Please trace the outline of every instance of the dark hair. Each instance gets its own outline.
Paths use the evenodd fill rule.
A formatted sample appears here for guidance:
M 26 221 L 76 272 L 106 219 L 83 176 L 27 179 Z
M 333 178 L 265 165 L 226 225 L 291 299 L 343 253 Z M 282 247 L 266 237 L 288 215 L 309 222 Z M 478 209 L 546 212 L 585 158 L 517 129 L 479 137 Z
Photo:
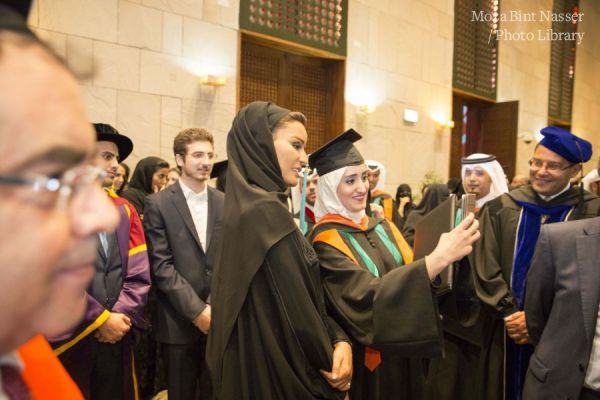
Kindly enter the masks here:
M 189 128 L 181 131 L 177 134 L 174 140 L 173 149 L 175 155 L 185 156 L 187 152 L 187 146 L 192 143 L 199 141 L 206 141 L 210 143 L 214 146 L 214 142 L 213 135 L 207 130 L 203 128 Z
M 273 132 L 277 129 L 281 127 L 283 125 L 292 122 L 299 122 L 304 126 L 306 126 L 307 120 L 306 116 L 302 113 L 297 111 L 292 111 L 279 120 L 272 130 Z
M 125 170 L 125 174 L 123 180 L 123 184 L 122 184 L 120 189 L 116 191 L 119 196 L 127 187 L 129 181 L 130 173 L 131 171 L 129 166 L 125 163 L 120 163 L 119 166 L 120 166 Z
M 447 182 L 447 184 L 449 192 L 455 194 L 460 195 L 464 194 L 464 190 L 462 184 L 462 179 L 459 177 L 450 177 Z
M 125 175 L 124 179 L 125 183 L 127 183 L 129 179 L 131 171 L 129 165 L 125 163 L 124 162 L 119 164 L 119 165 L 123 167 L 125 171 Z
M 164 160 L 162 160 L 158 162 L 157 163 L 155 166 L 154 173 L 159 170 L 165 168 L 170 168 L 170 166 L 168 162 Z

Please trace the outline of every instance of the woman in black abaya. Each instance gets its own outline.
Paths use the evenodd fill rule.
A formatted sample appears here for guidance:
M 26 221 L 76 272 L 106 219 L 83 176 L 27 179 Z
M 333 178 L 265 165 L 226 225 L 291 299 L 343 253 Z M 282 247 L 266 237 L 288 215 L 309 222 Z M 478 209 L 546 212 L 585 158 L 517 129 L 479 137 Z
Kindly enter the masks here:
M 295 224 L 287 207 L 286 189 L 296 184 L 299 171 L 308 162 L 304 149 L 307 139 L 304 116 L 266 102 L 254 102 L 245 107 L 236 115 L 227 139 L 228 167 L 222 244 L 215 267 L 212 283 L 212 320 L 207 349 L 207 361 L 212 375 L 215 398 L 224 400 L 255 399 L 267 400 L 302 399 L 344 399 L 351 380 L 351 350 L 345 333 L 326 315 L 317 256 Z

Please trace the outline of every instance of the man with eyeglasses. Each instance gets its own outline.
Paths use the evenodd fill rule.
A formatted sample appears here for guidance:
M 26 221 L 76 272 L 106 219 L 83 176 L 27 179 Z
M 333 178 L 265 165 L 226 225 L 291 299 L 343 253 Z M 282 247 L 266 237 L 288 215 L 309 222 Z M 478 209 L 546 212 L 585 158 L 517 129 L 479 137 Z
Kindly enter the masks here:
M 480 299 L 495 310 L 497 321 L 492 328 L 493 337 L 487 348 L 490 360 L 488 381 L 505 382 L 504 393 L 497 393 L 497 398 L 520 399 L 526 370 L 532 352 L 523 309 L 527 283 L 527 275 L 540 230 L 542 225 L 562 221 L 594 217 L 600 215 L 600 198 L 588 192 L 570 187 L 569 180 L 581 171 L 581 164 L 589 160 L 593 151 L 590 143 L 561 128 L 551 126 L 540 130 L 544 137 L 536 147 L 532 158 L 529 162 L 530 183 L 503 195 L 489 202 L 482 208 L 480 218 L 482 237 L 474 246 L 473 263 L 475 274 L 475 288 Z
M 87 292 L 87 307 L 85 317 L 78 327 L 67 336 L 53 342 L 53 346 L 67 370 L 79 386 L 86 398 L 112 400 L 138 398 L 132 348 L 134 338 L 132 328 L 144 329 L 147 324 L 142 315 L 150 286 L 150 276 L 148 256 L 141 221 L 133 206 L 126 200 L 117 196 L 111 188 L 117 172 L 119 160 L 125 160 L 133 148 L 132 141 L 108 124 L 96 123 L 94 127 L 96 131 L 96 155 L 91 161 L 94 166 L 105 171 L 103 186 L 119 213 L 119 224 L 114 232 L 100 232 L 95 261 L 96 272 Z
M 78 83 L 66 67 L 29 32 L 24 21 L 28 6 L 22 16 L 0 2 L 0 158 L 0 254 L 1 264 L 0 295 L 0 399 L 81 399 L 81 393 L 65 371 L 42 335 L 57 336 L 71 329 L 82 319 L 86 305 L 85 291 L 93 275 L 99 232 L 110 232 L 116 228 L 118 213 L 100 186 L 103 171 L 89 166 L 89 161 L 95 154 L 95 143 L 93 130 L 86 117 Z
M 166 367 L 168 396 L 170 400 L 211 399 L 212 393 L 205 358 L 206 343 L 211 321 L 210 288 L 215 257 L 219 246 L 224 197 L 223 193 L 208 186 L 214 159 L 214 141 L 211 133 L 201 128 L 189 128 L 178 133 L 174 140 L 173 148 L 176 162 L 183 172 L 178 182 L 159 192 L 148 196 L 145 201 L 143 222 L 148 242 L 153 277 L 157 290 L 157 309 L 153 319 L 153 333 L 160 344 L 160 352 Z

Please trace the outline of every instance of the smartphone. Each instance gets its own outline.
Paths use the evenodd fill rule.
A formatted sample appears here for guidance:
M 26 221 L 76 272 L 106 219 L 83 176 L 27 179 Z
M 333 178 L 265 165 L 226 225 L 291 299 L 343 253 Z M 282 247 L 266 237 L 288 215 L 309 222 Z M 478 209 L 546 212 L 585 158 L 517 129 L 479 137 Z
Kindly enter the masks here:
M 474 194 L 466 194 L 461 197 L 460 209 L 461 209 L 462 220 L 464 220 L 469 213 L 474 213 L 475 211 L 476 199 L 476 195 Z

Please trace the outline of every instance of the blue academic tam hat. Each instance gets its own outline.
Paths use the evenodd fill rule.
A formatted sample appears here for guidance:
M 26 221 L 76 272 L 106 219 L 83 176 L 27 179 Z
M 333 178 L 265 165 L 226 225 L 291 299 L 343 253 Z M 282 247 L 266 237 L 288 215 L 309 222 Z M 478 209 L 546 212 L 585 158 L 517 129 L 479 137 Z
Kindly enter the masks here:
M 542 129 L 540 133 L 545 137 L 538 143 L 561 156 L 572 163 L 583 163 L 588 161 L 592 155 L 592 148 L 591 143 L 576 136 L 567 130 L 554 126 L 549 126 Z

